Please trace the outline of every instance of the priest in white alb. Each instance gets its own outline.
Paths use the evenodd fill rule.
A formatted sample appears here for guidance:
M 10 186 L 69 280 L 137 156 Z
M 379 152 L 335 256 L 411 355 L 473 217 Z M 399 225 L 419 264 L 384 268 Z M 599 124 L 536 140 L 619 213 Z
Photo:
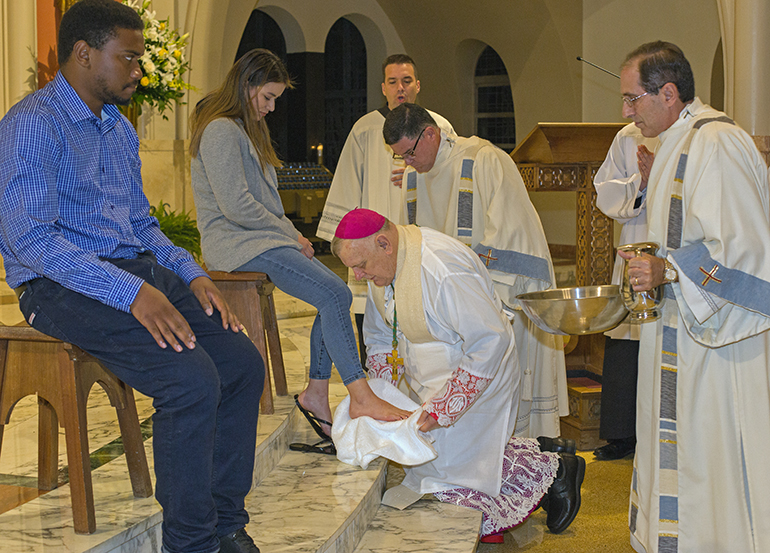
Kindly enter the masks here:
M 657 256 L 622 255 L 629 260 L 629 275 L 635 290 L 648 290 L 663 284 L 665 298 L 660 319 L 642 326 L 639 366 L 636 451 L 629 517 L 632 547 L 640 553 L 702 553 L 731 552 L 762 553 L 770 551 L 770 478 L 766 477 L 770 447 L 770 209 L 767 168 L 751 137 L 723 113 L 704 104 L 696 97 L 690 64 L 677 46 L 662 41 L 642 45 L 627 57 L 621 70 L 621 91 L 624 98 L 623 115 L 633 120 L 645 137 L 659 136 L 660 142 L 649 178 L 647 197 L 648 239 L 661 244 Z
M 486 140 L 476 137 L 465 138 L 449 135 L 440 128 L 426 110 L 414 104 L 405 103 L 388 113 L 383 130 L 385 141 L 409 166 L 404 175 L 407 191 L 408 222 L 438 230 L 463 242 L 475 251 L 489 271 L 497 293 L 507 309 L 515 313 L 513 324 L 521 375 L 519 411 L 515 434 L 523 437 L 560 436 L 560 416 L 568 415 L 566 373 L 562 339 L 539 329 L 523 314 L 516 296 L 523 293 L 544 290 L 555 286 L 553 266 L 543 228 L 515 164 L 510 156 Z
M 498 537 L 500 532 L 524 521 L 548 492 L 549 500 L 547 527 L 554 533 L 561 532 L 572 522 L 580 505 L 580 490 L 586 463 L 574 454 L 543 452 L 536 439 L 512 438 L 518 403 L 519 371 L 512 328 L 483 263 L 471 249 L 456 240 L 432 229 L 395 225 L 372 210 L 360 209 L 349 212 L 340 223 L 331 249 L 358 277 L 370 280 L 364 329 L 370 378 L 383 378 L 396 383 L 403 373 L 407 386 L 423 410 L 416 423 L 421 431 L 430 432 L 438 455 L 435 460 L 406 469 L 405 486 L 417 493 L 434 493 L 438 499 L 483 511 L 482 539 Z

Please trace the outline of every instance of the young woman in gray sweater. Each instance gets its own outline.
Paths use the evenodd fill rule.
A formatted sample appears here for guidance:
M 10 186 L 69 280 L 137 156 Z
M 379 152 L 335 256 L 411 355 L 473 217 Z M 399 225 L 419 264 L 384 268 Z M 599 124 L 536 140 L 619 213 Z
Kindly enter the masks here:
M 279 289 L 316 307 L 318 312 L 311 331 L 311 360 L 308 386 L 294 399 L 322 439 L 330 441 L 332 416 L 328 396 L 328 385 L 333 361 L 351 396 L 350 416 L 367 415 L 379 420 L 397 420 L 407 417 L 407 413 L 379 399 L 371 390 L 362 371 L 350 316 L 351 293 L 343 281 L 315 258 L 312 245 L 293 225 L 285 215 L 278 191 L 275 167 L 282 166 L 271 143 L 265 116 L 273 111 L 276 100 L 292 83 L 286 68 L 278 57 L 268 50 L 254 49 L 240 58 L 229 72 L 222 85 L 198 103 L 191 117 L 191 177 L 204 261 L 210 270 L 229 271 L 256 271 L 266 273 Z

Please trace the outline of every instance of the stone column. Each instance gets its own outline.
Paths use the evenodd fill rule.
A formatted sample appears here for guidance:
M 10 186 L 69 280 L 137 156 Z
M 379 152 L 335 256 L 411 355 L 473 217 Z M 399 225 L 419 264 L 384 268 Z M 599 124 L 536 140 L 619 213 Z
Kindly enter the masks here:
M 737 121 L 749 134 L 764 136 L 770 135 L 770 3 L 766 0 L 718 0 L 725 61 L 725 111 Z
M 770 3 L 766 0 L 735 0 L 735 49 L 734 53 L 735 73 L 735 119 L 751 135 L 770 135 Z
M 0 0 L 0 116 L 4 115 L 12 105 L 36 89 L 37 77 L 36 57 L 37 53 L 36 40 L 36 9 L 35 2 L 14 0 Z

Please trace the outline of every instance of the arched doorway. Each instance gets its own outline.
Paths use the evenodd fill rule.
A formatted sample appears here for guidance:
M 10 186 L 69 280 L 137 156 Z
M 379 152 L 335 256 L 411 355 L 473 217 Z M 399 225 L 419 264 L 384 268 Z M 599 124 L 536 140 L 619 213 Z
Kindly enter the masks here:
M 345 18 L 339 18 L 331 28 L 327 36 L 324 56 L 325 78 L 325 121 L 324 144 L 324 164 L 333 172 L 345 141 L 353 125 L 367 110 L 367 64 L 366 47 L 363 37 L 355 25 Z
M 273 51 L 287 65 L 290 75 L 293 75 L 291 66 L 287 61 L 287 51 L 285 38 L 279 26 L 272 17 L 259 10 L 254 10 L 251 14 L 240 41 L 234 62 L 238 60 L 241 56 L 255 48 L 263 48 Z M 277 100 L 274 112 L 267 117 L 268 127 L 278 155 L 281 160 L 288 161 L 288 147 L 289 139 L 288 120 L 289 104 L 287 96 L 291 94 L 291 91 L 287 91 L 282 99 Z
M 474 81 L 475 89 L 476 135 L 488 140 L 507 152 L 512 151 L 516 144 L 515 120 L 512 93 L 507 71 L 501 58 L 492 47 L 487 46 L 480 55 L 476 64 Z

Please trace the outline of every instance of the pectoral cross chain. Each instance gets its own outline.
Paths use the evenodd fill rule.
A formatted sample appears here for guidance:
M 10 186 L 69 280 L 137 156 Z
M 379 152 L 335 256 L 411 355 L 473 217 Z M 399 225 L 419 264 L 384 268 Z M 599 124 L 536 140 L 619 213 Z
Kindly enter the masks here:
M 398 357 L 398 348 L 397 325 L 397 313 L 395 305 L 395 290 L 392 302 L 394 302 L 394 310 L 392 328 L 393 332 L 392 339 L 392 353 L 386 357 L 387 362 L 392 366 L 392 378 L 395 383 L 398 379 L 398 366 L 403 364 L 403 358 Z

